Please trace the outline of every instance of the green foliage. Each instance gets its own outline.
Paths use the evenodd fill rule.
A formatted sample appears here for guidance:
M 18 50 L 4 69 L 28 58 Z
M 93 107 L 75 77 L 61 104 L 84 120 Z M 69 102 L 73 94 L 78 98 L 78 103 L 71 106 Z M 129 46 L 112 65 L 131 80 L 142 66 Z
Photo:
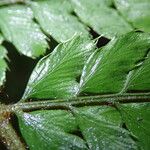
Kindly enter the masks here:
M 79 20 L 70 13 L 74 10 L 71 7 L 70 3 L 66 0 L 58 0 L 60 1 L 54 0 L 47 0 L 45 1 L 33 2 L 31 3 L 31 7 L 34 13 L 35 17 L 41 26 L 44 31 L 48 34 L 52 36 L 56 41 L 61 42 L 65 41 L 72 37 L 74 34 L 79 33 L 83 33 L 84 36 L 88 38 L 89 34 L 86 27 L 78 21 Z
M 134 29 L 119 15 L 117 11 L 108 6 L 104 4 L 99 0 L 94 0 L 94 2 L 90 0 L 72 0 L 75 11 L 82 21 L 87 25 L 91 27 L 98 33 L 108 38 L 112 38 L 116 35 L 120 35 L 124 33 L 126 33 Z M 111 22 L 111 26 L 110 24 Z
M 23 97 L 23 99 L 32 98 L 40 98 L 38 99 L 47 98 L 68 98 L 73 97 L 77 93 L 78 87 L 79 86 L 76 80 L 76 79 L 81 73 L 84 64 L 86 60 L 90 55 L 94 49 L 94 43 L 91 41 L 87 41 L 79 36 L 77 36 L 72 39 L 64 43 L 58 45 L 51 54 L 41 59 L 33 71 L 28 83 L 27 88 Z
M 136 29 L 144 31 L 150 31 L 149 10 L 150 3 L 149 0 L 145 0 L 139 1 L 135 0 L 127 1 L 123 0 L 119 1 L 105 0 L 93 0 L 95 1 L 87 0 L 58 0 L 60 1 L 52 0 L 36 0 L 32 1 L 28 0 L 27 2 L 27 6 L 15 4 L 11 6 L 12 5 L 6 5 L 0 8 L 0 28 L 6 40 L 13 43 L 15 45 L 19 52 L 30 57 L 37 57 L 44 54 L 48 46 L 45 40 L 46 37 L 41 30 L 42 29 L 46 35 L 50 35 L 54 39 L 59 42 L 63 42 L 69 39 L 75 35 L 73 34 L 78 34 L 82 33 L 82 36 L 87 37 L 91 37 L 89 33 L 88 34 L 89 27 L 98 33 L 110 39 L 117 35 L 120 35 Z M 2 1 L 0 4 L 8 4 Z M 7 0 L 9 4 L 12 1 Z M 117 9 L 114 9 L 115 5 Z M 23 1 L 21 0 L 15 0 L 18 1 Z
M 31 98 L 38 100 L 42 99 L 55 98 L 72 98 L 76 95 L 79 96 L 80 92 L 96 93 L 98 94 L 127 92 L 129 87 L 134 87 L 134 90 L 143 90 L 150 88 L 150 84 L 144 80 L 132 80 L 138 78 L 139 75 L 148 79 L 149 71 L 147 64 L 149 57 L 146 57 L 150 46 L 150 35 L 146 33 L 139 33 L 131 32 L 114 39 L 101 49 L 95 50 L 88 60 L 86 62 L 84 68 L 83 65 L 84 61 L 89 54 L 93 51 L 93 44 L 88 41 L 84 43 L 81 37 L 78 36 L 65 43 L 58 45 L 52 53 L 41 60 L 39 62 L 33 71 L 26 89 L 23 99 L 28 99 L 33 100 Z M 68 121 L 67 130 L 63 128 L 66 126 L 65 120 L 70 120 L 62 117 L 60 122 L 60 116 L 63 116 L 64 111 L 55 110 L 55 111 L 35 111 L 34 113 L 28 114 L 26 113 L 18 115 L 20 122 L 21 131 L 24 137 L 31 149 L 45 149 L 45 147 L 51 146 L 51 149 L 61 149 L 61 147 L 68 149 L 86 149 L 109 149 L 138 149 L 138 147 L 143 147 L 144 149 L 148 149 L 149 145 L 148 137 L 144 141 L 143 139 L 145 134 L 149 134 L 146 130 L 140 137 L 141 130 L 148 127 L 149 123 L 148 114 L 149 105 L 145 108 L 139 106 L 134 112 L 132 108 L 130 114 L 130 107 L 127 107 L 123 104 L 118 106 L 121 116 L 118 111 L 112 107 L 108 106 L 92 106 L 80 108 L 70 108 L 76 122 L 71 131 L 68 131 L 73 121 Z M 66 133 L 71 133 L 77 130 L 79 130 L 82 134 L 86 143 L 86 146 L 81 139 L 73 139 L 77 137 L 68 136 L 66 138 Z M 137 122 L 133 122 L 139 117 L 146 122 L 141 123 L 140 127 L 136 127 Z M 83 67 L 80 84 L 75 80 L 75 77 L 80 75 Z M 123 123 L 124 119 L 127 126 L 131 133 L 121 127 Z M 135 136 L 141 144 L 137 143 L 131 136 Z M 58 132 L 56 132 L 57 122 L 59 126 Z M 47 137 L 52 143 L 48 144 Z M 136 119 L 131 119 L 130 115 L 134 117 Z M 122 114 L 123 121 L 120 119 Z M 57 103 L 62 102 L 59 99 Z M 42 138 L 38 136 L 43 134 Z M 56 116 L 52 114 L 56 112 Z M 34 133 L 34 137 L 30 135 Z M 80 100 L 76 99 L 77 103 Z M 33 139 L 40 139 L 38 141 Z M 149 79 L 145 80 L 149 82 Z
M 43 150 L 48 148 L 51 149 L 71 149 L 73 148 L 75 150 L 86 149 L 86 147 L 85 143 L 82 139 L 75 135 L 70 134 L 76 130 L 77 130 L 77 127 L 75 119 L 71 113 L 63 110 L 50 110 L 48 111 L 37 111 L 30 114 L 26 113 L 22 114 L 19 114 L 19 118 L 20 126 L 22 133 L 24 137 L 28 143 L 31 149 L 36 150 Z M 29 130 L 27 132 L 26 128 L 27 129 Z
M 21 131 L 24 137 L 32 150 L 36 149 L 43 150 L 48 147 L 51 149 L 62 149 L 60 148 L 67 149 L 93 149 L 91 150 L 100 149 L 106 149 L 110 150 L 121 149 L 136 149 L 137 147 L 136 143 L 132 139 L 129 132 L 124 129 L 120 128 L 121 122 L 121 118 L 119 113 L 113 108 L 105 106 L 98 106 L 94 107 L 87 107 L 73 110 L 74 116 L 69 112 L 62 110 L 38 111 L 31 113 L 18 114 L 19 118 L 20 125 Z M 77 130 L 81 130 L 85 140 L 86 140 L 87 144 L 80 138 L 75 135 L 71 134 L 71 133 L 79 131 Z
M 137 80 L 136 82 L 137 74 L 143 74 L 142 76 L 146 77 L 149 70 L 145 65 L 146 62 L 144 62 L 144 67 L 141 60 L 145 59 L 145 56 L 150 47 L 150 41 L 149 34 L 137 33 L 133 33 L 131 32 L 119 38 L 116 38 L 112 40 L 109 44 L 97 52 L 96 52 L 92 55 L 91 56 L 87 62 L 83 70 L 83 71 L 80 84 L 80 89 L 83 91 L 94 93 L 116 93 L 121 92 L 124 88 L 128 88 L 124 86 L 127 86 L 136 87 L 137 83 L 139 88 L 139 81 L 140 83 L 141 89 L 144 90 L 146 85 L 150 88 L 150 83 L 148 83 L 149 78 L 149 77 L 145 78 L 146 79 L 148 78 L 148 80 L 146 80 L 147 84 L 145 84 L 145 80 Z M 138 70 L 144 68 L 147 70 L 138 71 L 137 72 L 139 73 L 133 74 L 131 77 L 130 72 L 137 68 L 138 66 Z M 129 78 L 134 78 L 135 80 L 130 81 L 131 79 Z M 134 90 L 138 90 L 140 88 L 136 89 Z M 128 85 L 125 84 L 128 82 Z
M 5 74 L 7 66 L 6 62 L 5 62 L 4 58 L 6 58 L 6 53 L 7 55 L 6 49 L 2 46 L 0 44 L 0 87 L 2 85 L 5 80 Z
M 121 121 L 120 115 L 114 108 L 108 107 L 103 106 L 105 107 L 100 106 L 102 107 L 91 107 L 83 108 L 83 110 L 75 112 L 75 115 L 79 124 L 79 128 L 81 129 L 81 133 L 82 131 L 84 137 L 87 142 L 89 149 L 94 149 L 92 150 L 99 149 L 106 149 L 110 150 L 121 149 L 137 149 L 136 143 L 134 142 L 130 136 L 130 134 L 125 130 L 120 127 Z
M 114 0 L 115 2 L 115 4 L 120 13 L 125 17 L 127 21 L 131 23 L 134 27 L 140 30 L 150 32 L 150 12 L 149 14 L 150 6 L 150 0 Z
M 149 150 L 150 144 L 150 121 L 149 117 L 150 113 L 150 47 L 150 32 L 149 0 L 133 0 L 129 1 L 121 0 L 59 0 L 35 0 L 20 4 L 9 5 L 0 6 L 0 84 L 2 91 L 5 85 L 7 65 L 6 61 L 7 57 L 7 45 L 5 48 L 5 41 L 12 43 L 17 49 L 22 54 L 32 58 L 37 58 L 38 62 L 32 72 L 21 100 L 15 104 L 10 104 L 7 106 L 0 104 L 0 137 L 6 145 L 8 149 L 18 149 L 25 150 L 25 146 L 21 144 L 23 140 L 31 150 L 46 150 L 44 149 L 56 150 Z M 23 139 L 17 137 L 16 132 L 8 125 L 10 117 L 9 113 L 17 116 L 19 129 Z M 100 37 L 94 40 L 88 30 L 93 30 L 100 35 L 111 40 L 106 45 L 99 48 L 96 45 Z M 57 46 L 49 51 L 49 45 L 53 44 L 53 41 L 58 42 Z M 47 49 L 49 54 L 41 58 L 40 56 L 45 54 Z M 142 30 L 141 32 L 136 32 L 135 29 Z
M 150 137 L 149 139 L 150 132 L 149 128 L 150 124 L 149 118 L 150 112 L 150 103 L 143 103 L 141 104 L 133 104 L 119 105 L 118 107 L 121 112 L 121 113 L 129 131 L 133 134 L 138 138 L 138 144 L 142 146 L 144 148 L 142 149 L 148 150 L 150 146 Z
M 25 55 L 32 57 L 36 57 L 41 55 L 45 53 L 45 51 L 48 46 L 45 40 L 46 36 L 42 33 L 39 27 L 36 23 L 33 22 L 33 15 L 32 10 L 28 7 L 20 5 L 13 5 L 15 6 L 10 6 L 4 7 L 0 9 L 0 28 L 4 36 L 7 40 L 11 42 L 17 47 L 18 51 L 24 54 Z

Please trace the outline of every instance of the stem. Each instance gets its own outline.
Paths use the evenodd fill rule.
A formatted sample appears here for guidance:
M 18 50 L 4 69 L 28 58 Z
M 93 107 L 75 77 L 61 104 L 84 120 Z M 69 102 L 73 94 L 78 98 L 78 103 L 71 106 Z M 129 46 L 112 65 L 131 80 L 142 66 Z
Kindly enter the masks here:
M 116 102 L 123 103 L 140 102 L 150 102 L 150 93 L 144 94 L 146 93 L 142 93 L 138 94 L 127 94 L 117 95 L 119 94 L 113 95 L 115 94 L 109 95 L 91 96 L 85 97 L 81 97 L 73 99 L 67 100 L 51 100 L 35 102 L 27 102 L 14 104 L 12 107 L 15 110 L 13 111 L 20 109 L 24 111 L 29 111 L 43 109 L 70 109 L 70 106 L 74 106 L 78 107 L 92 105 L 105 105 L 112 104 L 112 105 Z
M 12 126 L 9 122 L 10 121 L 6 120 L 2 123 L 0 130 L 0 138 L 1 138 L 3 143 L 4 143 L 7 148 L 7 149 L 12 150 L 17 150 L 17 149 L 21 150 L 25 150 L 25 147 L 16 133 Z
M 0 107 L 0 138 L 7 148 L 7 149 L 12 150 L 17 150 L 17 149 L 21 150 L 25 150 L 25 146 L 24 145 L 21 141 L 15 130 L 13 128 L 10 122 L 10 114 L 9 110 L 10 108 L 6 106 L 1 104 Z
M 42 101 L 30 102 L 26 102 L 22 103 L 20 102 L 16 104 L 10 105 L 8 106 L 0 104 L 0 137 L 8 149 L 13 150 L 17 150 L 17 149 L 21 150 L 25 150 L 25 146 L 24 145 L 21 141 L 15 130 L 13 128 L 10 122 L 10 115 L 11 113 L 15 113 L 18 111 L 28 111 L 44 109 L 66 109 L 70 110 L 71 108 L 71 106 L 79 107 L 83 106 L 102 105 L 113 105 L 117 102 L 122 103 L 144 102 L 150 102 L 150 93 L 143 93 L 137 94 L 133 93 L 135 94 L 112 94 L 108 95 L 90 96 L 80 97 L 68 100 L 52 100 Z

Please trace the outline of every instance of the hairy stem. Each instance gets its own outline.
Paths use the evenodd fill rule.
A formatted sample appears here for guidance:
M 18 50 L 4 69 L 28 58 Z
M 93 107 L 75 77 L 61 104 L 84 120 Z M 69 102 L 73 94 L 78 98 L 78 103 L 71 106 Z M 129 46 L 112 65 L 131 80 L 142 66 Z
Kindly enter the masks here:
M 36 101 L 34 102 L 20 102 L 16 104 L 5 106 L 7 105 L 0 104 L 0 137 L 1 139 L 8 149 L 13 150 L 17 150 L 17 149 L 21 150 L 25 150 L 25 146 L 24 145 L 21 141 L 15 130 L 13 128 L 10 122 L 10 114 L 15 113 L 21 111 L 28 111 L 44 109 L 67 109 L 71 110 L 73 106 L 76 107 L 88 106 L 97 105 L 113 105 L 118 102 L 120 103 L 149 102 L 150 102 L 150 93 L 142 93 L 138 94 L 134 93 L 135 94 L 112 94 L 108 95 L 90 96 L 80 97 L 72 99 L 66 100 L 65 99 L 59 100 Z
M 92 105 L 105 105 L 112 104 L 112 105 L 116 102 L 124 103 L 139 102 L 150 102 L 150 95 L 149 93 L 145 94 L 146 93 L 141 93 L 139 94 L 127 94 L 117 95 L 119 94 L 113 95 L 115 94 L 109 95 L 92 96 L 84 97 L 80 97 L 68 100 L 54 100 L 40 101 L 30 102 L 18 103 L 12 106 L 13 109 L 16 110 L 30 111 L 34 110 L 45 109 L 58 109 L 56 108 L 63 109 L 68 109 L 71 107 L 69 106 L 74 106 L 78 107 Z
M 1 140 L 7 148 L 7 149 L 12 150 L 25 150 L 25 146 L 24 145 L 21 141 L 15 130 L 13 128 L 10 122 L 10 114 L 9 110 L 10 108 L 6 106 L 1 104 L 0 107 L 0 138 Z

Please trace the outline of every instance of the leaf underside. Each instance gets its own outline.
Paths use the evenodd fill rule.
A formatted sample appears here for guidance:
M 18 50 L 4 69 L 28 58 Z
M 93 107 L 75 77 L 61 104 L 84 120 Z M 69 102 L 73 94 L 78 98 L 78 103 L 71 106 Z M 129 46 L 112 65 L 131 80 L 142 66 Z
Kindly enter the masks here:
M 5 74 L 7 67 L 6 61 L 5 61 L 7 53 L 5 49 L 2 45 L 3 40 L 7 40 L 13 44 L 21 54 L 34 58 L 44 55 L 49 45 L 46 40 L 53 39 L 59 43 L 51 53 L 39 60 L 31 75 L 21 101 L 17 104 L 25 104 L 28 106 L 33 103 L 43 103 L 49 100 L 51 104 L 57 104 L 57 106 L 63 102 L 63 109 L 55 106 L 50 110 L 38 110 L 26 112 L 20 110 L 15 112 L 18 118 L 19 128 L 24 139 L 30 150 L 43 150 L 47 149 L 54 150 L 114 150 L 118 149 L 125 150 L 149 150 L 150 144 L 150 130 L 149 132 L 150 121 L 149 117 L 150 113 L 150 103 L 137 100 L 141 103 L 128 103 L 128 104 L 119 103 L 116 95 L 120 95 L 126 94 L 129 98 L 131 93 L 142 93 L 144 96 L 149 94 L 150 88 L 150 33 L 145 33 L 150 31 L 150 0 L 94 0 L 58 0 L 35 0 L 33 1 L 28 1 L 28 4 L 21 4 L 5 5 L 0 8 L 0 84 L 1 87 L 5 80 Z M 108 44 L 100 48 L 96 48 L 96 40 L 92 40 L 90 33 L 90 29 L 95 31 L 99 34 L 111 40 Z M 113 103 L 107 103 L 111 102 L 111 98 L 107 98 L 107 101 L 101 106 L 97 103 L 91 103 L 95 100 L 91 98 L 93 95 L 105 97 L 110 94 L 114 97 Z M 92 101 L 88 106 L 80 105 L 83 100 Z M 78 105 L 72 106 L 73 100 Z M 145 32 L 134 32 L 135 29 Z
M 144 150 L 148 150 L 150 146 L 150 129 L 149 131 L 150 122 L 149 118 L 150 114 L 150 103 L 146 103 L 138 104 L 134 103 L 136 104 L 130 104 L 122 105 L 118 106 L 119 110 L 120 110 L 123 117 L 125 124 L 126 122 L 127 127 L 132 134 L 133 134 L 139 139 L 138 144 L 142 146 Z
M 0 8 L 0 28 L 4 36 L 8 41 L 13 43 L 15 45 L 19 52 L 30 57 L 34 57 L 33 58 L 44 54 L 48 45 L 46 41 L 46 37 L 41 31 L 39 27 L 33 20 L 33 13 L 31 9 L 29 7 L 21 5 L 14 5 L 12 6 Z
M 26 90 L 24 94 L 23 99 L 34 98 L 42 99 L 51 98 L 55 99 L 62 98 L 70 98 L 75 96 L 78 90 L 79 84 L 76 80 L 76 78 L 80 75 L 83 68 L 83 66 L 86 60 L 94 50 L 94 41 L 85 40 L 83 37 L 79 36 L 75 36 L 73 39 L 57 46 L 52 53 L 40 60 L 39 62 L 33 71 L 33 72 L 29 80 Z
M 101 94 L 99 95 L 115 93 L 119 95 L 132 91 L 147 92 L 149 91 L 150 85 L 149 75 L 150 73 L 149 68 L 150 60 L 149 56 L 150 42 L 150 35 L 147 33 L 131 32 L 124 35 L 114 38 L 105 46 L 99 49 L 96 48 L 93 41 L 91 42 L 81 36 L 75 36 L 70 40 L 61 44 L 59 44 L 51 54 L 41 59 L 33 71 L 22 100 L 23 101 L 30 99 L 29 101 L 51 99 L 51 104 L 55 98 L 59 105 L 59 99 L 69 101 L 76 97 L 75 101 L 78 103 L 81 94 Z M 111 150 L 120 149 L 136 149 L 134 150 L 141 149 L 148 150 L 150 136 L 148 128 L 149 122 L 149 103 L 143 103 L 139 104 L 121 104 L 115 103 L 116 107 L 112 106 L 94 106 L 72 107 L 68 110 L 44 110 L 27 113 L 17 113 L 21 132 L 24 138 L 31 149 L 46 149 L 46 147 L 50 147 L 50 149 L 105 149 Z M 75 79 L 80 75 L 80 81 Z M 125 123 L 126 128 L 123 127 Z
M 18 114 L 19 118 L 20 128 L 24 137 L 31 146 L 30 148 L 34 150 L 35 149 L 43 150 L 49 147 L 49 149 L 94 149 L 92 150 L 99 149 L 111 149 L 115 150 L 116 148 L 121 149 L 136 149 L 137 147 L 136 143 L 132 139 L 130 133 L 124 129 L 121 128 L 121 119 L 120 115 L 116 110 L 116 109 L 105 106 L 104 107 L 100 106 L 101 107 L 95 106 L 97 107 L 87 107 L 73 110 L 74 115 L 67 111 L 61 110 L 57 110 L 39 111 L 31 113 Z M 77 134 L 79 131 L 82 132 L 85 141 Z

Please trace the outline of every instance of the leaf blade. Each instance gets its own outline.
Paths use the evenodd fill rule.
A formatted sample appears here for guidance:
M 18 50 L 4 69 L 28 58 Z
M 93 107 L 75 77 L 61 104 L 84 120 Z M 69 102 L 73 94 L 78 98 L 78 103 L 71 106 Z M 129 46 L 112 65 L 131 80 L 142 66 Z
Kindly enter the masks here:
M 89 147 L 89 149 L 99 149 L 106 150 L 104 149 L 113 150 L 120 149 L 124 150 L 129 149 L 137 149 L 137 147 L 136 143 L 132 139 L 127 131 L 120 127 L 121 122 L 121 118 L 119 113 L 113 108 L 106 106 L 98 106 L 94 107 L 90 106 L 90 107 L 81 108 L 81 110 L 79 110 L 79 109 L 74 112 L 81 131 Z
M 83 150 L 87 149 L 85 144 L 83 140 L 77 136 L 70 133 L 77 129 L 75 120 L 71 113 L 64 110 L 49 110 L 47 111 L 37 111 L 29 114 L 29 113 L 18 114 L 20 128 L 23 136 L 28 144 L 29 148 L 32 150 L 44 150 L 48 148 L 51 149 L 72 149 Z
M 57 1 L 53 0 L 49 1 L 45 0 L 47 1 L 42 1 L 34 2 L 30 3 L 32 9 L 35 17 L 41 26 L 44 31 L 49 35 L 53 37 L 57 42 L 63 42 L 71 38 L 74 34 L 78 34 L 82 33 L 82 36 L 87 37 L 89 37 L 89 34 L 86 27 L 78 21 L 78 19 L 72 15 L 71 14 L 72 10 L 71 6 L 69 2 L 65 0 Z
M 89 0 L 72 0 L 74 10 L 79 17 L 84 23 L 93 28 L 93 30 L 100 34 L 101 35 L 106 37 L 110 39 L 116 36 L 116 35 L 120 35 L 128 32 L 133 30 L 131 26 L 120 16 L 119 16 L 118 12 L 104 4 L 102 4 L 107 2 L 102 1 L 102 2 L 98 0 L 94 0 L 94 2 Z
M 59 44 L 51 54 L 45 57 L 38 63 L 31 76 L 28 83 L 27 88 L 24 94 L 23 99 L 32 98 L 46 99 L 51 98 L 70 98 L 75 96 L 78 89 L 78 83 L 76 79 L 80 74 L 83 67 L 85 61 L 94 49 L 94 45 L 93 41 L 91 41 L 87 40 L 80 36 L 76 36 L 64 43 Z
M 126 34 L 118 39 L 114 39 L 106 46 L 99 52 L 95 52 L 88 61 L 83 70 L 81 78 L 80 86 L 80 90 L 78 93 L 81 91 L 95 93 L 117 93 L 122 92 L 126 83 L 130 71 L 133 70 L 139 65 L 138 62 L 142 60 L 150 47 L 150 38 L 149 34 L 143 33 L 136 33 L 133 32 Z
M 150 6 L 150 1 L 148 0 L 141 0 L 143 1 L 139 0 L 116 0 L 114 1 L 117 8 L 124 17 L 136 28 L 143 31 L 148 32 L 150 31 L 150 16 L 149 12 Z
M 149 117 L 150 113 L 149 109 L 150 107 L 149 103 L 145 103 L 139 104 L 134 103 L 132 104 L 126 104 L 118 105 L 119 110 L 121 111 L 122 115 L 127 127 L 131 133 L 137 137 L 138 139 L 139 144 L 142 149 L 147 150 L 149 149 L 150 145 L 150 133 L 149 129 L 150 121 Z
M 132 74 L 130 78 L 129 83 L 127 83 L 126 89 L 127 89 L 131 91 L 143 91 L 141 90 L 145 91 L 149 91 L 150 87 L 150 83 L 149 85 L 150 81 L 149 76 L 150 72 L 149 68 L 150 64 L 150 54 L 149 51 L 145 59 L 142 63 L 140 67 L 135 70 Z
M 33 16 L 32 12 L 30 8 L 24 5 L 14 5 L 12 6 L 7 6 L 0 9 L 0 27 L 3 34 L 5 38 L 6 39 L 10 42 L 11 42 L 15 45 L 19 52 L 30 57 L 37 57 L 44 54 L 48 45 L 46 41 L 46 37 L 41 31 L 38 25 L 34 22 L 33 21 Z

